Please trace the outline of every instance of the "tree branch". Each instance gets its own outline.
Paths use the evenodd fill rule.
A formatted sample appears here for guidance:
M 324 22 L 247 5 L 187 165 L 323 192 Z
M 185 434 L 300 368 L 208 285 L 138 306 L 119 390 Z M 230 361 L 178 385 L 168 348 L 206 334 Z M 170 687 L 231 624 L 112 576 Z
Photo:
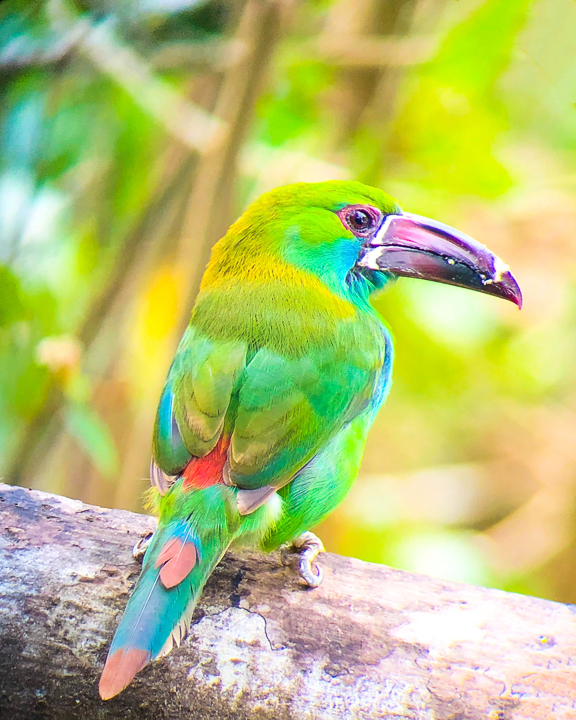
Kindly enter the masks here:
M 252 718 L 282 720 L 317 719 L 472 720 L 573 719 L 576 706 L 576 625 L 573 606 L 433 579 L 329 554 L 322 556 L 325 583 L 315 591 L 304 591 L 293 569 L 281 567 L 277 556 L 228 553 L 206 586 L 188 641 L 166 658 L 146 668 L 126 691 L 106 704 L 97 697 L 97 681 L 115 626 L 140 569 L 130 550 L 140 533 L 156 526 L 150 517 L 90 506 L 58 496 L 0 484 L 0 717 L 6 720 L 115 718 L 220 720 Z
M 127 45 L 123 45 L 114 35 L 110 25 L 103 23 L 91 30 L 84 38 L 80 48 L 95 65 L 123 88 L 130 96 L 132 100 L 164 127 L 171 135 L 192 150 L 202 153 L 209 153 L 219 148 L 225 139 L 228 129 L 224 122 L 185 98 L 169 84 L 154 74 L 148 62 Z
M 349 67 L 404 67 L 426 63 L 432 60 L 437 51 L 438 40 L 433 37 L 394 37 L 334 35 L 326 34 L 310 46 L 311 53 L 316 55 L 325 62 L 336 66 Z

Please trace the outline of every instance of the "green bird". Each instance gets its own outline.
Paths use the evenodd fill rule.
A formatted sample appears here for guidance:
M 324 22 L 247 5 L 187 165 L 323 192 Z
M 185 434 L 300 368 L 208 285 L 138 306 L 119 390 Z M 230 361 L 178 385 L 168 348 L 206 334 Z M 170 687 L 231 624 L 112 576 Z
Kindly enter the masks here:
M 321 575 L 313 560 L 324 547 L 310 531 L 343 500 L 357 475 L 368 432 L 390 389 L 393 351 L 391 335 L 370 303 L 370 297 L 398 276 L 421 278 L 477 290 L 521 304 L 521 290 L 505 264 L 484 246 L 447 225 L 402 211 L 394 199 L 380 190 L 352 181 L 332 181 L 312 184 L 298 183 L 270 191 L 252 204 L 213 249 L 190 320 L 170 368 L 159 404 L 154 430 L 151 481 L 157 496 L 160 523 L 146 551 L 140 576 L 112 642 L 99 685 L 103 700 L 120 693 L 147 663 L 169 652 L 186 635 L 196 602 L 209 575 L 231 545 L 242 544 L 270 551 L 289 543 L 300 550 L 300 575 L 309 586 L 319 585 Z

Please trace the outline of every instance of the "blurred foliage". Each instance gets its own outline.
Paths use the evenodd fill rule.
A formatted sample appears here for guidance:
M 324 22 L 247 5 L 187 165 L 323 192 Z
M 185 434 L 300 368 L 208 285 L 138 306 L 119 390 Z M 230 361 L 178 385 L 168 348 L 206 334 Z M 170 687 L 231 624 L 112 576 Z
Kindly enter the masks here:
M 401 280 L 374 302 L 396 338 L 395 380 L 391 396 L 371 433 L 360 478 L 346 502 L 318 529 L 328 549 L 413 570 L 575 602 L 576 596 L 576 442 L 576 296 L 575 81 L 576 6 L 572 0 L 328 0 L 279 2 L 277 34 L 255 0 L 48 0 L 33 2 L 6 0 L 0 6 L 0 466 L 5 479 L 99 503 L 139 509 L 146 479 L 151 427 L 159 390 L 208 250 L 223 222 L 230 222 L 258 193 L 289 181 L 357 177 L 387 189 L 409 210 L 450 222 L 485 242 L 512 265 L 526 296 L 522 314 L 492 298 L 443 286 Z M 223 151 L 195 148 L 182 137 L 177 118 L 197 110 L 221 116 L 230 128 Z M 373 41 L 396 42 L 403 37 L 413 40 L 413 54 L 375 44 L 372 60 L 366 54 Z M 154 105 L 160 89 L 171 106 Z

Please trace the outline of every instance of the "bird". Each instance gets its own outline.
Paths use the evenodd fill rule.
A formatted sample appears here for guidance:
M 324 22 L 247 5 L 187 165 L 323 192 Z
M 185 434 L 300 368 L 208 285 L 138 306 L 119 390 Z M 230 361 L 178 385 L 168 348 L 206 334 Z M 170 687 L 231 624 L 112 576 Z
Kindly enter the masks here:
M 317 183 L 297 183 L 274 189 L 255 200 L 214 246 L 188 324 L 176 351 L 159 402 L 152 438 L 151 485 L 160 521 L 144 554 L 142 570 L 111 644 L 99 686 L 101 699 L 110 699 L 122 691 L 145 665 L 169 652 L 186 636 L 199 595 L 210 574 L 230 546 L 249 546 L 266 552 L 285 547 L 299 552 L 299 573 L 306 584 L 315 588 L 323 577 L 315 558 L 325 548 L 311 530 L 342 502 L 358 473 L 367 434 L 390 389 L 393 358 L 392 334 L 370 303 L 370 298 L 400 277 L 418 278 L 472 289 L 522 305 L 522 292 L 507 266 L 485 246 L 446 224 L 404 211 L 393 198 L 381 190 L 355 181 L 334 180 Z

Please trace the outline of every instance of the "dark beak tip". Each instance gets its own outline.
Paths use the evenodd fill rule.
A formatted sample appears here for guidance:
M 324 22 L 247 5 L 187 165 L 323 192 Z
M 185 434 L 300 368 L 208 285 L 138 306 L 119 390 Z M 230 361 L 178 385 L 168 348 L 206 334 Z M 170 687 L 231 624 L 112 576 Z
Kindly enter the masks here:
M 518 310 L 521 310 L 523 305 L 523 299 L 521 294 L 519 295 L 509 296 L 509 298 L 507 298 L 517 306 Z
M 523 301 L 522 292 L 517 282 L 511 273 L 507 272 L 501 279 L 500 284 L 504 291 L 505 297 L 516 305 L 520 311 L 522 309 Z

